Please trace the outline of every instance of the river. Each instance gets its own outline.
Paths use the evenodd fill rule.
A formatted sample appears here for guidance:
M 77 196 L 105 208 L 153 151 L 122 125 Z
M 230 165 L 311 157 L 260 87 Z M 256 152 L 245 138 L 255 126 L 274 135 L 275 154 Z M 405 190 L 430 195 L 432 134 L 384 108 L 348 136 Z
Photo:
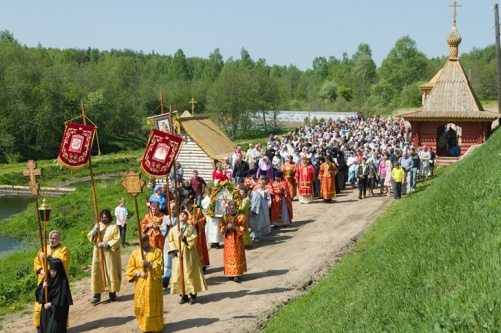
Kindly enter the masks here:
M 6 219 L 13 215 L 23 211 L 26 208 L 30 201 L 33 201 L 33 199 L 28 197 L 0 197 L 0 220 Z
M 21 197 L 0 197 L 0 221 L 5 220 L 15 214 L 22 212 L 28 205 L 33 199 L 29 198 Z M 24 243 L 18 239 L 9 237 L 0 236 L 0 257 L 10 252 L 21 249 L 25 247 Z M 0 223 L 0 234 L 2 230 L 1 221 Z

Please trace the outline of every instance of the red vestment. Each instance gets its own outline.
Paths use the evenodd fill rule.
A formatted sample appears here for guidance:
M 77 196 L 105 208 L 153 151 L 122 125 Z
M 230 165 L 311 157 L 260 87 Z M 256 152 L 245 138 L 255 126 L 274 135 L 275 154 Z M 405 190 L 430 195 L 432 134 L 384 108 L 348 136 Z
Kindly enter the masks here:
M 206 238 L 205 229 L 206 219 L 203 214 L 201 208 L 195 206 L 189 213 L 188 222 L 191 225 L 196 229 L 197 236 L 196 241 L 196 248 L 197 252 L 200 262 L 201 267 L 208 266 L 210 265 Z
M 141 232 L 148 234 L 149 238 L 149 242 L 150 246 L 153 246 L 162 250 L 163 251 L 165 241 L 165 237 L 160 230 L 163 220 L 164 214 L 158 212 L 158 215 L 148 214 L 145 215 L 141 223 Z M 148 227 L 149 224 L 153 224 L 153 227 Z
M 306 166 L 302 164 L 298 166 L 296 174 L 296 179 L 298 183 L 299 194 L 305 198 L 309 198 L 313 197 L 313 183 L 315 176 L 315 168 L 311 165 L 306 165 Z
M 325 162 L 321 164 L 318 177 L 321 183 L 320 196 L 325 200 L 332 199 L 336 197 L 335 181 L 335 177 L 338 173 L 337 166 L 333 163 L 329 163 Z
M 284 179 L 288 187 L 288 189 L 291 195 L 291 199 L 295 198 L 297 194 L 297 185 L 295 177 L 297 170 L 297 166 L 295 163 L 291 163 L 287 160 L 282 166 L 282 170 Z
M 292 221 L 292 206 L 291 197 L 287 183 L 284 179 L 283 181 L 274 181 L 272 184 L 272 190 L 273 188 L 272 197 L 271 212 L 270 216 L 271 222 L 280 222 L 280 223 Z M 287 212 L 287 217 L 288 221 L 283 221 L 282 215 L 283 207 L 283 201 L 285 201 Z
M 223 255 L 224 263 L 224 275 L 231 277 L 240 276 L 247 271 L 244 242 L 244 234 L 248 228 L 247 219 L 244 214 L 239 214 L 235 216 L 228 214 L 223 216 L 221 220 L 220 229 L 225 238 L 224 243 L 224 251 Z M 229 228 L 229 224 L 233 224 L 233 228 Z

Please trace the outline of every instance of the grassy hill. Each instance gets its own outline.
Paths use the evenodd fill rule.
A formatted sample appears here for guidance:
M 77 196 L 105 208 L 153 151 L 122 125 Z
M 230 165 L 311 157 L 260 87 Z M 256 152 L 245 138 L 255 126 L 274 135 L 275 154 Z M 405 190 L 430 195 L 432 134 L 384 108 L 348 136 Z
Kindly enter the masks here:
M 35 216 L 34 203 L 30 203 L 25 211 L 9 218 L 8 222 L 0 221 L 0 234 L 12 236 L 23 241 L 25 249 L 0 258 L 0 315 L 17 310 L 33 299 L 33 292 L 36 282 L 32 271 L 33 259 L 39 246 Z M 52 208 L 51 218 L 46 230 L 59 229 L 63 237 L 62 243 L 69 246 L 71 253 L 70 275 L 73 281 L 88 274 L 87 267 L 91 261 L 92 245 L 88 242 L 86 234 L 93 227 L 94 217 L 90 186 L 83 185 L 78 187 L 75 192 L 65 196 L 47 199 L 48 203 Z M 112 212 L 117 203 L 117 199 L 121 197 L 126 198 L 130 216 L 130 226 L 127 235 L 130 242 L 134 242 L 137 238 L 137 232 L 135 212 L 132 198 L 126 194 L 120 183 L 123 177 L 119 177 L 111 180 L 96 181 L 96 187 L 99 209 L 109 208 Z M 120 153 L 93 157 L 94 174 L 112 174 L 123 173 L 129 169 L 139 171 L 139 161 L 142 151 L 128 151 Z M 90 175 L 87 167 L 75 171 L 60 167 L 51 160 L 38 161 L 38 165 L 42 170 L 42 176 L 39 180 L 43 186 L 53 186 L 59 182 Z M 8 184 L 25 185 L 28 181 L 27 177 L 22 175 L 22 170 L 26 167 L 26 163 L 2 165 L 0 173 L 0 184 Z M 143 193 L 138 199 L 141 218 L 147 211 L 144 202 L 151 193 L 150 189 L 145 188 Z M 143 174 L 143 180 L 148 179 Z
M 426 185 L 426 189 L 391 205 L 355 247 L 354 251 L 343 259 L 326 277 L 303 296 L 293 301 L 278 312 L 264 327 L 264 332 L 500 332 L 501 325 L 501 131 L 497 130 L 487 143 L 475 151 L 467 158 L 446 169 L 443 175 Z

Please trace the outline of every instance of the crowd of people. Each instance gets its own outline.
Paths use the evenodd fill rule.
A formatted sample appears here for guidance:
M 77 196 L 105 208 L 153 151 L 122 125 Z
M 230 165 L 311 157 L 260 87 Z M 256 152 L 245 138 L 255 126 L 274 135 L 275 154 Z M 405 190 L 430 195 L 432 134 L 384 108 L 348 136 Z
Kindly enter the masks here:
M 411 147 L 412 131 L 402 119 L 376 116 L 366 119 L 356 116 L 337 121 L 322 122 L 318 125 L 301 127 L 281 137 L 271 135 L 266 144 L 251 144 L 245 153 L 240 146 L 236 146 L 233 154 L 215 166 L 211 180 L 204 180 L 195 169 L 188 180 L 180 163 L 173 168 L 166 185 L 156 185 L 147 203 L 148 211 L 141 221 L 141 246 L 132 253 L 126 267 L 127 280 L 135 284 L 134 309 L 141 331 L 156 331 L 163 330 L 163 289 L 170 289 L 170 293 L 180 296 L 179 303 L 196 304 L 198 293 L 207 290 L 205 273 L 210 264 L 209 249 L 223 248 L 224 275 L 230 280 L 240 283 L 247 268 L 245 252 L 252 244 L 260 241 L 274 229 L 293 222 L 292 201 L 296 199 L 303 205 L 319 198 L 327 203 L 335 201 L 337 194 L 346 189 L 346 185 L 358 188 L 358 199 L 365 199 L 369 195 L 393 195 L 395 199 L 415 190 L 417 178 L 432 176 L 434 164 L 434 153 L 427 147 Z M 65 332 L 69 307 L 72 303 L 67 277 L 70 259 L 68 249 L 60 244 L 60 232 L 52 231 L 46 252 L 37 254 L 34 271 L 39 276 L 34 322 L 41 332 Z M 128 211 L 124 199 L 119 199 L 115 212 L 116 224 L 109 209 L 100 212 L 100 223 L 89 232 L 88 238 L 94 245 L 91 279 L 92 303 L 99 304 L 103 293 L 108 293 L 110 302 L 116 301 L 121 284 L 121 246 L 127 246 L 126 237 Z M 216 186 L 230 182 L 238 191 L 238 197 L 220 200 L 215 196 L 209 185 Z M 218 199 L 223 213 L 211 214 L 210 207 Z M 42 262 L 47 254 L 50 269 L 47 277 Z M 52 290 L 48 296 L 44 295 L 43 288 Z M 222 255 L 215 251 L 210 255 Z

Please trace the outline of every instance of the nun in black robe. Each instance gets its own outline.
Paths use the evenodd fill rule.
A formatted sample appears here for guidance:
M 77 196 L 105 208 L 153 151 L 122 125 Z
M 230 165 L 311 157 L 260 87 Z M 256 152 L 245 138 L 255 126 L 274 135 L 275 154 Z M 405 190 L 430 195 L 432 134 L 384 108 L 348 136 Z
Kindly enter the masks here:
M 60 259 L 49 257 L 47 262 L 48 266 L 47 282 L 48 292 L 47 304 L 45 303 L 44 286 L 45 281 L 42 281 L 36 290 L 36 300 L 42 305 L 40 323 L 40 333 L 63 333 L 67 332 L 67 327 L 69 308 L 73 303 L 68 280 L 62 261 Z

